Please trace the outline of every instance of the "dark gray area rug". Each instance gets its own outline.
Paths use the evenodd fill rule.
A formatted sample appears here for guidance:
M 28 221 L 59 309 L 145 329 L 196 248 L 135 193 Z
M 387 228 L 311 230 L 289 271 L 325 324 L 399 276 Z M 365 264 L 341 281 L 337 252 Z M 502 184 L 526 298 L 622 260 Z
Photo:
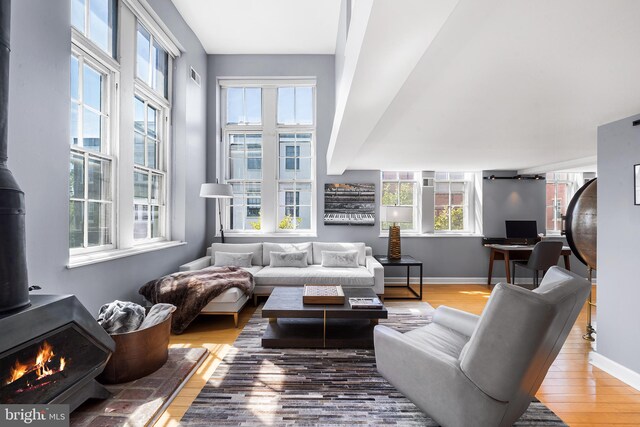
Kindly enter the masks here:
M 182 419 L 181 424 L 190 426 L 253 425 L 377 425 L 381 426 L 404 425 L 438 426 L 377 373 L 373 350 L 342 349 L 262 349 L 261 337 L 268 323 L 268 319 L 262 319 L 259 307 L 251 319 Z M 389 319 L 379 322 L 402 332 L 424 325 L 431 320 L 432 310 L 428 304 L 414 304 L 403 306 L 396 302 L 389 310 Z M 516 426 L 561 426 L 565 425 L 553 412 L 540 402 L 533 402 Z

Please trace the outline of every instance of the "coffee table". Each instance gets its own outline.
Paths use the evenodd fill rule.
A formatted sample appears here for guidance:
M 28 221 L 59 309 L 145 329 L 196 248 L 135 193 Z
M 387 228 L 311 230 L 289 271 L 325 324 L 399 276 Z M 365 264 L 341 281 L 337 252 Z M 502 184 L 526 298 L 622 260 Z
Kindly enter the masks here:
M 373 348 L 373 329 L 380 319 L 385 319 L 389 316 L 386 308 L 378 309 L 351 309 L 348 302 L 348 297 L 377 297 L 372 289 L 344 288 L 345 300 L 344 305 L 319 305 L 303 304 L 303 287 L 278 287 L 273 290 L 262 310 L 262 318 L 269 318 L 269 324 L 262 338 L 262 346 L 266 348 Z

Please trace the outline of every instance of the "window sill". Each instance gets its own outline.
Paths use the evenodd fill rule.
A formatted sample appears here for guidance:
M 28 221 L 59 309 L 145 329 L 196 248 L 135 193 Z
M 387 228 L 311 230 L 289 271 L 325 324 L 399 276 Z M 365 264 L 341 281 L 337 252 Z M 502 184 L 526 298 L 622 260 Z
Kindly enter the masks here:
M 226 231 L 225 234 L 225 238 L 233 238 L 237 237 L 244 238 L 279 238 L 302 237 L 317 238 L 317 232 L 309 232 L 305 233 L 297 232 L 293 232 L 289 233 L 283 232 L 273 233 L 275 232 L 265 233 L 247 233 L 237 232 L 233 233 Z M 216 237 L 220 237 L 220 233 L 216 233 Z
M 483 234 L 471 233 L 408 233 L 403 233 L 401 230 L 401 238 L 481 238 L 485 236 Z M 381 233 L 378 238 L 389 238 L 388 233 Z
M 180 246 L 186 245 L 186 242 L 178 241 L 162 241 L 164 242 L 153 243 L 136 246 L 132 248 L 111 250 L 70 256 L 68 264 L 66 265 L 67 269 L 71 269 L 126 257 L 154 251 Z

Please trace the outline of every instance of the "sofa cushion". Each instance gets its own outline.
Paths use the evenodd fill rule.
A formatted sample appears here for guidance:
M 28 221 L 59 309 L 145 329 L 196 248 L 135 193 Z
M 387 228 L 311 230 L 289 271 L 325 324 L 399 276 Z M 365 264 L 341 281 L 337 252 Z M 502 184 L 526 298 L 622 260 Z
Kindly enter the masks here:
M 211 246 L 211 253 L 212 257 L 211 264 L 215 265 L 215 252 L 240 253 L 252 253 L 252 265 L 257 266 L 262 266 L 262 243 L 235 244 L 229 243 L 213 243 Z
M 282 252 L 270 251 L 270 261 L 269 266 L 276 267 L 286 267 L 305 268 L 308 266 L 307 261 L 307 253 L 302 251 L 294 252 Z
M 347 268 L 355 268 L 359 267 L 358 260 L 358 251 L 355 250 L 351 251 L 322 251 L 322 266 L 332 268 L 340 267 Z
M 373 287 L 374 283 L 374 277 L 368 269 L 361 266 L 357 268 L 327 268 L 315 264 L 304 268 L 280 267 L 266 266 L 254 275 L 256 285 L 301 286 L 305 284 L 332 284 L 341 285 L 347 287 Z
M 327 242 L 312 242 L 313 250 L 313 264 L 322 265 L 322 251 L 350 251 L 354 250 L 358 251 L 358 264 L 361 266 L 365 266 L 365 243 L 351 243 L 347 242 L 343 243 Z
M 262 265 L 266 266 L 270 264 L 270 252 L 274 251 L 277 252 L 297 252 L 302 251 L 307 253 L 307 264 L 311 265 L 313 262 L 312 251 L 310 242 L 298 243 L 275 243 L 265 242 L 263 245 L 263 258 Z
M 252 253 L 238 253 L 222 252 L 218 251 L 214 253 L 214 257 L 215 261 L 214 266 L 219 267 L 229 266 L 244 267 L 251 267 L 252 259 Z

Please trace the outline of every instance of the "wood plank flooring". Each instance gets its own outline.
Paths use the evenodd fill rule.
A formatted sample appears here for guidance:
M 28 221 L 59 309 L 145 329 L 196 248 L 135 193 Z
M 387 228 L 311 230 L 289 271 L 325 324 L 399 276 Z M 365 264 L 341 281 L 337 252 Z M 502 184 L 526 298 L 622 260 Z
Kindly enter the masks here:
M 588 363 L 588 355 L 593 345 L 581 338 L 586 320 L 586 309 L 583 310 L 561 352 L 552 366 L 539 391 L 537 397 L 554 411 L 570 426 L 584 427 L 591 426 L 640 426 L 640 391 L 634 389 Z M 206 347 L 210 352 L 208 358 L 157 422 L 155 426 L 177 426 L 181 418 L 204 385 L 255 310 L 250 304 L 241 312 L 239 329 L 234 328 L 232 316 L 200 316 L 184 334 L 171 337 L 171 345 L 178 347 Z M 446 305 L 474 313 L 480 314 L 489 296 L 489 290 L 483 285 L 430 285 L 426 286 L 423 299 L 435 307 Z M 389 295 L 402 295 L 403 289 L 387 290 Z

